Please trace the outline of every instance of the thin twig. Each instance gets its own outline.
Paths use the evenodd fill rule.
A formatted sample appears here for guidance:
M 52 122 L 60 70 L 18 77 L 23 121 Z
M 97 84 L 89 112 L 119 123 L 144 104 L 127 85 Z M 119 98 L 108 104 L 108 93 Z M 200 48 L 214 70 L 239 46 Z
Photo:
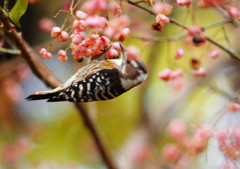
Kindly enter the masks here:
M 222 29 L 224 34 L 225 39 L 228 45 L 228 48 L 231 48 L 232 46 L 230 42 L 230 40 L 228 36 L 225 28 L 224 25 L 222 25 Z
M 0 52 L 11 54 L 16 55 L 20 54 L 20 50 L 13 49 L 1 48 L 0 47 Z
M 62 83 L 39 59 L 38 55 L 26 41 L 22 38 L 21 34 L 17 32 L 14 26 L 10 22 L 6 12 L 0 7 L 0 18 L 8 35 L 14 40 L 18 48 L 21 50 L 23 58 L 24 58 L 36 76 L 42 80 L 46 85 L 52 88 L 56 88 L 58 86 L 62 84 Z M 76 104 L 78 103 L 75 104 L 80 114 L 81 115 L 86 126 L 94 140 L 98 149 L 102 159 L 105 163 L 109 169 L 117 169 L 111 157 L 107 152 L 107 150 L 103 143 L 101 138 L 94 124 L 88 114 L 88 113 L 82 104 Z
M 211 43 L 217 46 L 223 50 L 230 55 L 231 58 L 238 60 L 240 60 L 240 55 L 239 55 L 233 51 L 225 47 L 212 39 L 208 37 L 207 36 L 207 40 Z M 128 3 L 141 9 L 147 12 L 152 15 L 157 15 L 154 12 L 130 0 L 127 0 Z M 225 16 L 226 19 L 221 21 L 207 26 L 203 28 L 203 31 L 210 28 L 214 26 L 217 26 L 225 23 L 232 22 L 232 20 Z M 188 29 L 188 27 L 178 22 L 171 18 L 169 18 L 171 22 L 172 23 L 186 30 Z M 143 38 L 141 38 L 144 40 L 147 40 Z
M 182 33 L 184 34 L 175 35 L 175 36 L 165 37 L 157 38 L 153 39 L 153 38 L 142 37 L 134 36 L 130 38 L 139 39 L 143 41 L 157 42 L 168 41 L 173 41 L 181 39 L 187 36 L 189 34 L 185 33 Z
M 230 57 L 239 61 L 240 59 L 240 55 L 239 55 L 230 49 L 229 49 L 217 42 L 213 40 L 209 37 L 207 37 L 207 40 L 211 43 L 217 46 L 230 55 Z
M 222 19 L 224 20 L 221 20 L 212 24 L 206 26 L 201 29 L 204 30 L 204 31 L 217 26 L 222 25 L 226 23 L 228 23 L 232 20 L 226 19 Z
M 3 9 L 4 11 L 8 11 L 8 6 L 9 0 L 4 0 Z
M 130 0 L 127 0 L 128 3 L 141 9 L 147 12 L 152 15 L 156 15 L 154 12 L 136 3 Z M 173 18 L 169 17 L 171 23 L 172 23 L 178 26 L 184 28 L 182 29 L 187 29 L 187 27 L 181 24 L 175 20 Z

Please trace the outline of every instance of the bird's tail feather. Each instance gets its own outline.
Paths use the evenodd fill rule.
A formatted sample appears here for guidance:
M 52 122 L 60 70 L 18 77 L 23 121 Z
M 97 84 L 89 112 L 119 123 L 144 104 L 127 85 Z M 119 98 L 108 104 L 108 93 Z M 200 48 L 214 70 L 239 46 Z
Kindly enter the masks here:
M 34 93 L 27 97 L 26 100 L 30 101 L 35 100 L 41 100 L 54 98 L 52 97 L 54 96 L 58 93 L 56 92 L 37 92 L 35 93 Z

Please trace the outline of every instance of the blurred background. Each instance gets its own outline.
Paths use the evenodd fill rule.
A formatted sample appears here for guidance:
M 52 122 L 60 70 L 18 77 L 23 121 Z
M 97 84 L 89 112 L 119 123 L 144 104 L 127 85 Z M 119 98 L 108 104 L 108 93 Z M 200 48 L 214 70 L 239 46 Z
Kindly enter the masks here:
M 116 1 L 122 8 L 124 14 L 129 16 L 131 23 L 130 28 L 131 34 L 123 43 L 126 48 L 134 45 L 139 51 L 148 68 L 148 77 L 145 82 L 120 96 L 112 100 L 88 103 L 83 103 L 95 124 L 107 149 L 111 153 L 119 167 L 125 169 L 131 168 L 164 169 L 186 169 L 190 168 L 199 169 L 236 169 L 240 168 L 239 160 L 240 138 L 230 139 L 234 144 L 229 151 L 221 147 L 221 137 L 227 138 L 239 126 L 239 111 L 231 112 L 228 106 L 230 102 L 239 103 L 238 96 L 240 85 L 240 67 L 239 59 L 232 59 L 226 52 L 208 41 L 199 44 L 193 43 L 190 36 L 183 36 L 187 31 L 171 23 L 165 25 L 162 33 L 151 29 L 151 25 L 155 20 L 155 16 L 124 1 Z M 0 169 L 36 169 L 90 169 L 107 168 L 100 157 L 93 140 L 73 104 L 68 102 L 50 103 L 43 101 L 26 101 L 25 98 L 32 93 L 38 91 L 51 90 L 34 75 L 24 60 L 16 54 L 0 52 Z M 205 34 L 218 43 L 239 54 L 239 43 L 240 33 L 237 19 L 235 24 L 219 24 L 224 18 L 218 8 L 226 10 L 233 6 L 239 8 L 239 1 L 217 1 L 218 5 L 214 7 L 210 5 L 202 7 L 198 5 L 199 1 L 193 0 L 189 6 L 179 6 L 174 0 L 165 2 L 172 6 L 171 18 L 186 26 L 193 26 L 206 27 Z M 63 9 L 72 1 L 56 0 L 49 1 L 43 0 L 29 4 L 27 11 L 21 20 L 22 27 L 18 28 L 22 33 L 27 42 L 37 51 L 43 47 L 47 47 L 51 43 L 52 39 L 49 34 L 43 31 L 40 22 L 43 18 L 48 18 L 54 21 L 55 25 L 61 26 L 66 15 L 63 11 L 56 18 L 52 17 L 61 9 Z M 53 73 L 63 81 L 67 80 L 77 69 L 87 62 L 79 63 L 69 56 L 68 62 L 64 63 L 57 60 L 56 51 L 67 44 L 55 44 L 52 49 L 53 58 L 49 60 L 42 60 Z M 180 144 L 176 135 L 184 131 L 189 137 L 194 136 L 198 126 L 208 126 L 209 137 L 204 144 L 197 143 L 192 145 L 190 141 Z M 180 71 L 181 76 L 174 81 L 165 81 L 159 78 L 159 72 L 168 69 Z M 195 67 L 204 67 L 206 71 L 206 76 L 194 76 Z M 176 53 L 181 48 L 184 52 L 182 59 L 175 59 Z M 144 3 L 137 3 L 152 11 L 152 7 Z M 213 58 L 211 52 L 217 49 L 217 58 Z M 9 0 L 10 9 L 16 1 Z M 4 38 L 4 33 L 1 28 L 0 39 Z M 78 6 L 80 7 L 85 2 L 81 1 Z M 5 44 L 3 48 L 10 48 Z

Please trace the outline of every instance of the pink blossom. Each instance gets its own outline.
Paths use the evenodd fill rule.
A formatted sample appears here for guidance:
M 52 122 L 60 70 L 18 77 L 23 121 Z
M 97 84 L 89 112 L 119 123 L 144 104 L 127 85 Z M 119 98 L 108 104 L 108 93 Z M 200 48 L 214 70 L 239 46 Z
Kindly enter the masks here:
M 62 31 L 58 37 L 57 38 L 58 41 L 60 42 L 64 42 L 68 40 L 69 38 L 69 36 L 67 32 L 66 31 Z
M 162 14 L 158 14 L 157 16 L 156 14 L 156 22 L 152 23 L 151 28 L 153 30 L 155 30 L 161 32 L 162 31 L 165 24 L 170 22 L 169 18 L 166 16 Z
M 181 6 L 189 6 L 191 4 L 191 0 L 176 0 L 177 4 Z
M 165 69 L 159 73 L 158 76 L 160 79 L 167 81 L 169 80 L 171 76 L 172 70 L 168 69 Z
M 51 31 L 51 37 L 53 38 L 57 38 L 61 33 L 62 29 L 59 27 L 53 27 Z
M 193 71 L 193 75 L 197 77 L 205 77 L 207 73 L 206 69 L 203 67 L 198 68 L 200 69 L 194 70 Z
M 92 16 L 90 16 L 85 19 L 87 27 L 92 28 L 105 28 L 107 25 L 107 19 L 105 17 L 101 17 L 96 15 Z
M 230 9 L 228 11 L 229 15 L 237 19 L 240 19 L 240 10 L 236 7 L 230 7 Z
M 240 104 L 235 102 L 230 102 L 228 105 L 228 110 L 234 112 L 240 111 Z
M 233 131 L 234 134 L 238 142 L 240 142 L 240 125 L 239 125 L 235 127 Z
M 168 144 L 164 146 L 162 151 L 163 155 L 164 158 L 168 161 L 172 162 L 176 162 L 179 158 L 181 154 L 181 152 L 179 148 L 176 144 Z
M 156 22 L 157 22 L 163 27 L 165 24 L 170 22 L 169 18 L 166 16 L 162 14 L 158 14 L 156 17 Z
M 73 27 L 75 31 L 80 32 L 84 31 L 87 26 L 87 24 L 85 20 L 77 20 L 75 19 L 72 24 L 72 28 Z
M 173 120 L 169 123 L 167 130 L 170 136 L 179 141 L 183 139 L 186 136 L 187 132 L 186 125 L 184 121 L 177 119 Z
M 229 1 L 227 0 L 197 0 L 197 5 L 200 7 L 204 7 L 213 6 L 217 4 L 218 5 L 223 5 L 227 3 Z
M 59 50 L 58 53 L 58 59 L 62 62 L 66 62 L 68 59 L 67 55 L 65 50 Z
M 1 151 L 3 151 L 3 155 L 2 155 L 4 160 L 9 163 L 15 163 L 17 161 L 18 157 L 17 153 L 15 149 L 12 145 L 7 145 L 9 146 L 5 146 L 3 150 Z
M 180 59 L 184 54 L 184 50 L 181 48 L 179 48 L 176 53 L 175 55 L 175 59 Z
M 118 16 L 118 17 L 122 15 L 123 11 L 122 10 L 119 6 L 114 3 L 109 3 L 109 9 L 112 14 Z
M 104 35 L 115 40 L 122 41 L 124 41 L 126 37 L 130 34 L 130 29 L 126 27 L 129 26 L 130 22 L 130 20 L 128 16 L 123 15 L 121 16 L 120 17 L 113 20 L 109 23 L 109 27 L 107 27 L 104 31 Z
M 80 10 L 77 10 L 75 14 L 75 15 L 78 20 L 82 20 L 86 18 L 88 15 L 88 14 Z
M 85 3 L 84 4 L 82 8 L 84 12 L 85 10 L 85 12 L 90 15 L 94 15 L 98 12 L 102 13 L 106 13 L 108 10 L 108 1 L 106 0 L 90 0 Z
M 201 153 L 206 149 L 208 142 L 208 140 L 204 140 L 195 138 L 194 137 L 190 137 L 186 140 L 185 141 L 184 145 L 186 149 L 187 149 L 191 152 L 196 153 Z
M 21 94 L 21 88 L 18 82 L 12 78 L 7 78 L 2 82 L 1 86 L 3 90 L 6 97 L 11 104 L 15 104 L 20 100 Z
M 52 54 L 51 53 L 46 50 L 48 49 L 42 48 L 39 52 L 40 56 L 41 54 L 43 59 L 48 59 L 52 58 Z
M 55 22 L 52 20 L 48 18 L 44 18 L 40 19 L 40 21 L 38 22 L 38 26 L 41 31 L 48 33 L 50 33 L 52 29 L 55 25 Z
M 199 34 L 203 32 L 202 28 L 194 26 L 190 26 L 190 28 L 189 26 L 187 30 L 189 35 L 191 36 L 197 34 Z
M 129 46 L 127 49 L 126 53 L 127 57 L 131 60 L 137 60 L 140 56 L 140 52 L 138 48 L 134 46 Z
M 147 145 L 136 145 L 138 146 L 134 146 L 132 151 L 131 154 L 132 152 L 131 156 L 135 162 L 141 162 L 149 159 L 149 158 L 151 154 L 151 150 L 149 146 Z
M 226 143 L 229 133 L 225 130 L 221 131 L 220 130 L 217 134 L 217 138 L 220 149 L 221 150 L 225 149 L 226 145 Z
M 90 37 L 83 40 L 79 43 L 71 43 L 70 47 L 73 51 L 72 50 L 72 55 L 78 60 L 80 57 L 80 60 L 84 58 L 85 57 L 95 57 L 95 56 L 103 54 L 104 50 L 105 50 L 110 47 L 111 44 L 109 39 L 108 38 L 104 36 L 100 36 L 96 34 L 92 34 Z M 78 42 L 80 41 L 75 40 Z M 75 37 L 73 36 L 72 36 L 73 38 Z
M 120 57 L 119 56 L 119 54 L 116 49 L 112 48 L 110 48 L 106 53 L 107 58 L 111 58 L 109 59 L 114 58 Z
M 155 14 L 163 14 L 168 16 L 169 15 L 172 13 L 172 6 L 166 3 L 160 2 L 156 2 L 158 3 L 155 3 L 152 7 Z
M 173 79 L 178 77 L 182 77 L 183 75 L 183 73 L 181 69 L 177 69 L 174 71 L 172 71 L 171 75 L 171 79 Z
M 200 140 L 207 141 L 208 141 L 208 140 L 213 134 L 213 130 L 211 126 L 206 124 L 202 124 L 202 125 L 196 127 L 196 129 L 194 130 L 194 134 L 193 132 L 195 138 Z
M 210 54 L 210 58 L 214 59 L 218 58 L 219 54 L 220 56 L 219 50 L 215 49 L 216 50 L 212 50 Z
M 219 148 L 225 155 L 231 159 L 236 160 L 240 159 L 240 150 L 239 133 L 239 126 L 237 126 L 231 130 L 226 131 L 225 129 L 223 130 L 219 130 L 217 135 L 218 145 L 219 143 Z
M 114 48 L 115 49 L 118 51 L 121 51 L 122 50 L 120 46 L 120 43 L 118 42 L 113 42 L 112 45 Z
M 81 33 L 75 32 L 76 33 L 72 33 L 70 36 L 71 40 L 72 38 L 72 43 L 77 44 L 79 44 L 84 38 L 85 40 L 85 35 L 82 31 Z
M 130 22 L 130 18 L 126 15 L 121 15 L 121 16 L 111 21 L 110 25 L 117 30 L 120 30 L 124 28 L 129 26 L 131 21 Z
M 183 88 L 184 84 L 184 78 L 182 77 L 176 77 L 176 78 L 169 80 L 168 83 L 169 87 L 174 90 L 177 91 Z

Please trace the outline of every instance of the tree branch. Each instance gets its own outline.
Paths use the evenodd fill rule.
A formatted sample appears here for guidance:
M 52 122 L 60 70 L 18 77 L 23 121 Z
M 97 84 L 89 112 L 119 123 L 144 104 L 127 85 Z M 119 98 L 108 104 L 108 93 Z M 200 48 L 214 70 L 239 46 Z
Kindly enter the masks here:
M 32 70 L 35 75 L 40 79 L 48 86 L 52 88 L 56 88 L 58 86 L 62 84 L 62 83 L 39 59 L 38 55 L 28 43 L 22 38 L 21 33 L 17 32 L 14 26 L 10 21 L 6 12 L 0 7 L 0 19 L 2 22 L 5 30 L 8 35 L 13 39 L 16 44 L 16 45 L 21 51 L 21 53 L 23 57 L 26 61 Z M 76 103 L 75 105 L 83 119 L 85 126 L 86 126 L 95 142 L 100 154 L 102 159 L 105 163 L 109 169 L 117 169 L 111 157 L 108 153 L 106 148 L 103 143 L 101 138 L 97 130 L 88 113 L 82 104 Z
M 239 61 L 240 61 L 240 55 L 239 55 L 233 51 L 225 47 L 216 41 L 215 41 L 212 39 L 208 37 L 207 36 L 207 40 L 211 43 L 218 47 L 230 55 L 230 57 Z M 154 12 L 130 0 L 126 0 L 128 3 L 145 11 L 152 15 L 157 15 Z M 223 24 L 233 22 L 233 20 L 231 20 L 228 18 L 223 20 L 210 25 L 207 27 L 203 28 L 203 32 L 204 31 L 209 28 L 210 28 Z M 175 25 L 180 27 L 186 30 L 188 29 L 188 27 L 180 23 L 173 19 L 174 18 L 169 17 L 171 23 L 175 24 Z M 148 39 L 140 38 L 143 40 L 147 40 Z M 154 40 L 157 41 L 159 40 Z M 161 39 L 160 40 L 161 42 Z

